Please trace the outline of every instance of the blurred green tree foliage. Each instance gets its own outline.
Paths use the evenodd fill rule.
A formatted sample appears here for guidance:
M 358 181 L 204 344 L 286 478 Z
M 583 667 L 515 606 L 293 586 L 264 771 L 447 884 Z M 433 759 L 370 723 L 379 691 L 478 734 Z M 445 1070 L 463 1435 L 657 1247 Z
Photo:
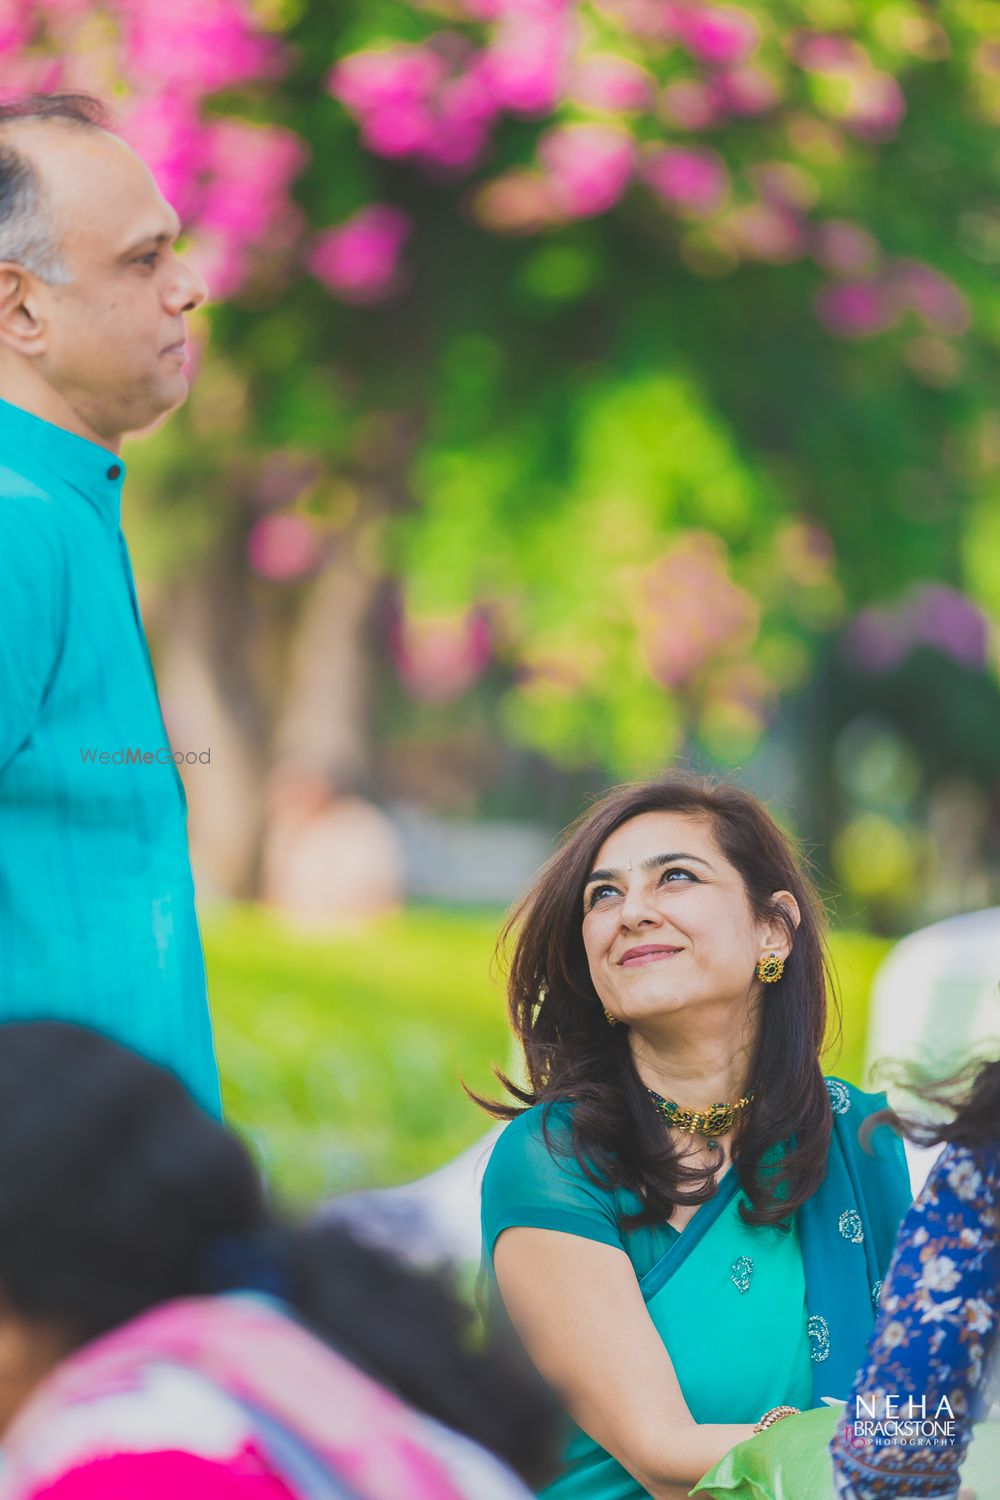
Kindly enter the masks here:
M 825 661 L 874 680 L 925 650 L 995 691 L 991 621 L 1000 609 L 1000 408 L 995 399 L 1000 247 L 1000 6 L 991 0 L 803 0 L 722 6 L 659 0 L 267 0 L 252 15 L 280 52 L 281 65 L 207 86 L 206 120 L 237 117 L 305 147 L 292 203 L 270 191 L 274 175 L 289 176 L 289 150 L 258 160 L 260 200 L 275 204 L 260 253 L 221 263 L 230 294 L 216 306 L 194 400 L 133 457 L 147 541 L 164 585 L 158 637 L 173 695 L 213 702 L 240 761 L 244 841 L 223 885 L 255 889 L 262 779 L 276 760 L 299 755 L 345 786 L 369 779 L 374 721 L 404 735 L 431 718 L 530 746 L 559 763 L 616 775 L 647 769 L 692 746 L 726 765 L 745 759 L 786 699 Z M 374 666 L 389 664 L 402 691 L 374 687 Z M 203 203 L 195 238 L 219 233 Z
M 229 493 L 287 449 L 292 509 L 318 536 L 288 559 L 273 510 L 263 520 L 257 556 L 263 572 L 307 576 L 330 550 L 360 542 L 363 559 L 401 584 L 388 641 L 404 681 L 424 701 L 456 697 L 490 666 L 506 681 L 501 708 L 506 729 L 556 756 L 624 771 L 658 763 L 692 733 L 722 758 L 746 755 L 781 694 L 809 671 L 811 643 L 870 601 L 893 600 L 917 580 L 944 579 L 992 612 L 999 602 L 993 390 L 1000 227 L 994 122 L 1000 105 L 1000 6 L 826 3 L 742 6 L 369 4 L 303 7 L 286 29 L 296 61 L 268 107 L 309 143 L 310 161 L 298 187 L 312 229 L 337 234 L 375 201 L 405 214 L 409 230 L 388 278 L 362 244 L 325 270 L 314 239 L 315 277 L 266 276 L 216 312 L 213 358 L 243 390 L 253 449 L 240 420 L 227 443 L 210 421 L 212 366 L 188 422 L 205 431 Z M 488 133 L 480 128 L 455 169 L 410 116 L 421 102 L 438 124 L 448 105 L 440 78 L 487 94 Z M 616 108 L 614 65 L 636 69 L 636 89 Z M 601 134 L 628 144 L 629 171 L 608 163 Z M 498 84 L 483 62 L 500 53 L 508 68 Z M 467 120 L 446 118 L 452 147 Z M 537 55 L 553 36 L 550 76 Z

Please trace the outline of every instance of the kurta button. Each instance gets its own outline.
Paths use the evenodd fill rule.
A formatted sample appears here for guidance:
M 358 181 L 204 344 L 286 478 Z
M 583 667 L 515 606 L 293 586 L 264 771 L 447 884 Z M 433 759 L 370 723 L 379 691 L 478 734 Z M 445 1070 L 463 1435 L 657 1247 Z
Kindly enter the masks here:
M 108 480 L 115 480 L 121 475 L 121 467 L 116 464 L 109 466 L 107 473 Z

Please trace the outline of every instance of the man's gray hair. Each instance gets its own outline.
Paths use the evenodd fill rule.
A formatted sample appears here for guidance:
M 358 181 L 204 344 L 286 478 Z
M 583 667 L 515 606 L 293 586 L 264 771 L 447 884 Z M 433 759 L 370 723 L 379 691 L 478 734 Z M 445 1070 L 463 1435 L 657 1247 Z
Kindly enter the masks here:
M 111 117 L 100 101 L 86 94 L 56 93 L 29 96 L 0 103 L 0 262 L 13 262 L 50 285 L 67 284 L 72 278 L 62 259 L 54 220 L 44 186 L 37 171 L 24 152 L 17 149 L 15 127 L 24 123 L 56 120 L 86 128 L 111 129 Z

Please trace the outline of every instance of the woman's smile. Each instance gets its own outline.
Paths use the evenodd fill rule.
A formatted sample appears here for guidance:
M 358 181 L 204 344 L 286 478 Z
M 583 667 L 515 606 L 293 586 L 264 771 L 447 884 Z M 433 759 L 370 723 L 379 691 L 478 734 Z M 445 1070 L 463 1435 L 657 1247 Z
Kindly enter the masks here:
M 619 961 L 619 966 L 632 968 L 652 963 L 669 958 L 683 951 L 680 947 L 663 945 L 640 945 L 628 949 Z

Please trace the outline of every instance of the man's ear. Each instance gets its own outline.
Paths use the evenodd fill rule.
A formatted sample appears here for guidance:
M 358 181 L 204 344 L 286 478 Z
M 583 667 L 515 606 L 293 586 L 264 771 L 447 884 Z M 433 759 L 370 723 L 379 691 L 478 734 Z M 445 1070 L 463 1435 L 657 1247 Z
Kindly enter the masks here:
M 14 262 L 0 262 L 0 342 L 15 352 L 30 358 L 43 351 L 46 328 L 39 303 L 36 279 L 21 266 Z

